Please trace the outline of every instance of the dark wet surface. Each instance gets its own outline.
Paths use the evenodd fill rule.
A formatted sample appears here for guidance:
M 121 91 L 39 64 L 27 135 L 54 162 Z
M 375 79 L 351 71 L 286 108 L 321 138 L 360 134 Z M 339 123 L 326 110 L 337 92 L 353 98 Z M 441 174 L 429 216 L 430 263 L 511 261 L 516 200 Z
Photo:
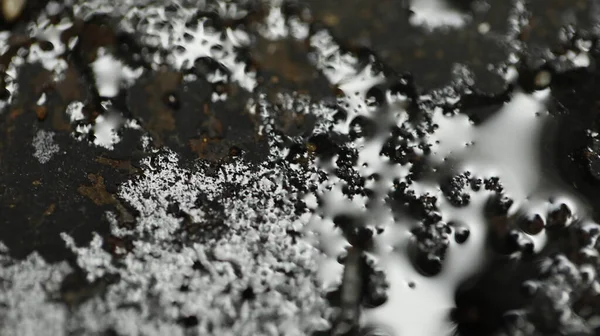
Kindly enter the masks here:
M 133 226 L 136 212 L 117 196 L 118 186 L 142 171 L 138 161 L 154 154 L 143 149 L 138 137 L 147 131 L 156 147 L 165 146 L 182 156 L 184 166 L 200 161 L 216 167 L 240 157 L 255 165 L 268 160 L 269 143 L 260 130 L 260 116 L 249 112 L 247 102 L 264 94 L 270 106 L 281 148 L 289 148 L 288 163 L 311 166 L 310 158 L 327 159 L 337 154 L 335 175 L 346 182 L 345 195 L 372 195 L 365 178 L 355 166 L 359 152 L 348 144 L 376 133 L 377 124 L 369 118 L 351 120 L 356 131 L 347 135 L 315 130 L 315 117 L 295 113 L 288 107 L 277 104 L 277 94 L 307 94 L 309 100 L 334 105 L 339 91 L 310 60 L 315 51 L 307 38 L 271 41 L 256 33 L 258 22 L 264 19 L 263 7 L 252 4 L 254 14 L 240 22 L 215 20 L 215 25 L 240 26 L 252 32 L 253 41 L 242 53 L 246 67 L 257 71 L 257 87 L 250 93 L 233 80 L 211 82 L 208 78 L 219 69 L 229 70 L 216 59 L 197 59 L 193 70 L 181 71 L 164 65 L 150 67 L 146 50 L 137 42 L 138 36 L 121 32 L 111 19 L 99 16 L 86 21 L 77 20 L 62 36 L 64 41 L 79 35 L 80 43 L 60 57 L 68 64 L 62 80 L 54 81 L 51 73 L 38 64 L 26 64 L 18 70 L 18 93 L 0 116 L 0 238 L 15 259 L 22 259 L 36 250 L 47 262 L 67 260 L 77 269 L 63 281 L 63 301 L 73 306 L 104 290 L 115 279 L 105 278 L 88 284 L 59 234 L 65 231 L 80 245 L 88 244 L 94 231 L 104 237 L 104 250 L 114 252 L 116 247 L 128 248 L 129 241 L 112 236 L 105 212 L 115 212 L 122 227 Z M 390 89 L 408 95 L 410 118 L 425 131 L 432 126 L 417 95 L 451 88 L 461 95 L 457 106 L 477 124 L 493 117 L 514 90 L 534 91 L 539 68 L 552 74 L 549 110 L 554 119 L 545 127 L 541 152 L 551 174 L 582 196 L 591 207 L 589 218 L 600 222 L 600 140 L 589 132 L 600 132 L 600 110 L 597 36 L 600 17 L 591 1 L 544 0 L 530 1 L 527 7 L 531 12 L 528 22 L 510 23 L 514 8 L 511 0 L 454 1 L 456 10 L 472 17 L 462 28 L 431 30 L 410 23 L 409 1 L 306 1 L 286 2 L 284 15 L 311 24 L 311 33 L 327 28 L 345 51 L 366 64 L 374 60 L 388 79 L 368 93 L 377 99 Z M 480 189 L 495 194 L 486 205 L 486 218 L 492 224 L 486 242 L 493 255 L 480 273 L 459 286 L 455 294 L 456 308 L 448 315 L 461 335 L 491 335 L 508 327 L 506 311 L 532 306 L 530 317 L 538 332 L 560 335 L 575 335 L 547 323 L 545 314 L 534 307 L 545 304 L 522 288 L 525 280 L 546 278 L 536 267 L 537 260 L 561 252 L 578 265 L 593 263 L 598 271 L 598 260 L 586 260 L 578 253 L 596 235 L 565 223 L 572 212 L 566 205 L 538 220 L 518 220 L 507 215 L 512 201 L 493 177 L 438 172 L 427 158 L 427 151 L 407 142 L 411 135 L 396 126 L 381 153 L 395 163 L 412 163 L 410 181 L 423 181 L 432 176 L 440 180 L 442 193 L 454 207 L 467 206 Z M 350 215 L 332 220 L 353 247 L 339 263 L 346 265 L 345 280 L 330 296 L 331 303 L 351 315 L 334 320 L 333 332 L 364 335 L 354 319 L 361 309 L 376 308 L 386 303 L 388 286 L 385 275 L 365 256 L 379 230 L 363 223 L 363 219 Z M 395 184 L 388 202 L 393 209 L 423 224 L 411 230 L 417 240 L 410 253 L 414 267 L 427 276 L 436 276 L 442 269 L 448 248 L 447 235 L 460 244 L 471 241 L 469 228 L 462 223 L 441 223 L 436 199 L 413 192 L 407 184 Z M 121 140 L 111 151 L 73 138 L 75 126 L 64 112 L 71 102 L 80 100 L 87 123 L 109 113 L 102 103 L 110 102 L 127 118 L 137 119 L 142 130 L 121 128 Z M 114 97 L 101 97 L 91 68 L 100 46 L 132 68 L 143 67 L 146 72 Z M 590 65 L 579 69 L 549 56 L 565 54 L 577 47 L 576 40 L 583 37 L 591 41 Z M 60 150 L 44 165 L 35 156 L 32 141 L 39 130 L 51 131 Z M 37 6 L 29 2 L 32 9 L 14 24 L 11 45 L 29 48 L 32 42 L 22 31 L 26 22 L 35 16 Z M 600 295 L 580 292 L 572 310 L 584 316 L 579 306 L 599 312 Z M 521 76 L 516 84 L 503 78 L 511 52 L 522 58 L 515 66 Z M 531 239 L 545 225 L 548 236 L 547 247 L 534 255 Z M 205 204 L 215 228 L 219 227 L 220 204 Z M 0 60 L 0 68 L 7 70 L 12 48 Z M 197 324 L 193 317 L 180 317 L 181 325 Z M 186 215 L 174 207 L 169 211 L 184 219 Z M 516 261 L 508 257 L 517 252 L 524 256 Z M 227 95 L 225 100 L 214 101 L 213 95 Z M 37 104 L 41 94 L 46 96 L 45 104 Z M 188 226 L 193 236 L 203 234 Z M 345 119 L 343 105 L 338 117 Z M 192 73 L 194 80 L 183 80 Z M 91 132 L 86 140 L 95 141 Z

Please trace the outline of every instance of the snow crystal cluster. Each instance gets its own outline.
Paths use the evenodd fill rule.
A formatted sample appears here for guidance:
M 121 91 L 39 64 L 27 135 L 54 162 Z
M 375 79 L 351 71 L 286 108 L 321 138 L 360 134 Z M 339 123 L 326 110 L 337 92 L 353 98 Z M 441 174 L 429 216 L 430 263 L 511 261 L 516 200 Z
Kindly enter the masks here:
M 50 131 L 38 130 L 32 142 L 32 146 L 34 147 L 34 157 L 42 164 L 46 163 L 52 159 L 53 155 L 59 152 L 60 148 L 54 141 L 54 133 Z
M 253 167 L 238 161 L 223 165 L 213 172 L 209 166 L 199 166 L 193 171 L 179 167 L 177 155 L 168 152 L 146 161 L 143 175 L 126 183 L 120 189 L 119 196 L 138 213 L 135 228 L 129 229 L 120 228 L 113 222 L 113 235 L 132 240 L 132 249 L 115 259 L 103 250 L 101 238 L 96 236 L 89 247 L 76 247 L 69 236 L 63 236 L 76 255 L 78 265 L 87 272 L 90 282 L 106 274 L 118 275 L 121 281 L 109 287 L 104 298 L 95 298 L 76 311 L 87 330 L 99 332 L 111 326 L 121 335 L 160 335 L 167 331 L 174 335 L 184 335 L 186 329 L 176 322 L 182 319 L 193 321 L 187 331 L 193 330 L 197 335 L 300 335 L 327 327 L 328 307 L 316 277 L 317 263 L 320 253 L 316 248 L 288 234 L 301 230 L 311 214 L 295 210 L 298 193 L 288 180 L 293 173 L 283 168 Z M 222 206 L 221 222 L 216 224 L 226 228 L 221 235 L 200 244 L 186 238 L 194 227 L 202 231 L 209 209 L 205 206 L 216 202 Z M 171 208 L 174 204 L 178 209 L 175 214 Z
M 40 335 L 65 335 L 64 326 L 68 318 L 68 308 L 62 303 L 58 302 L 58 297 L 52 297 L 59 294 L 60 285 L 64 277 L 72 271 L 66 261 L 58 264 L 48 264 L 35 252 L 22 261 L 15 261 L 8 255 L 6 247 L 0 243 L 0 331 L 5 335 L 35 336 Z

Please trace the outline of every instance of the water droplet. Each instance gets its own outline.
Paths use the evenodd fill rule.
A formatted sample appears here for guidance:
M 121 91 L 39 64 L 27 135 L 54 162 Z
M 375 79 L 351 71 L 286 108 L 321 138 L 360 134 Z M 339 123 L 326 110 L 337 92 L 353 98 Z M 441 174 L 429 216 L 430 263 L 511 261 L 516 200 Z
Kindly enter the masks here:
M 463 226 L 459 226 L 455 228 L 455 232 L 454 237 L 455 235 L 455 240 L 458 244 L 462 244 L 466 242 L 468 239 L 470 235 L 470 231 L 467 227 Z
M 544 228 L 544 221 L 540 215 L 539 214 L 535 214 L 532 218 L 529 218 L 525 217 L 520 219 L 519 227 L 526 233 L 530 235 L 536 235 L 540 233 Z

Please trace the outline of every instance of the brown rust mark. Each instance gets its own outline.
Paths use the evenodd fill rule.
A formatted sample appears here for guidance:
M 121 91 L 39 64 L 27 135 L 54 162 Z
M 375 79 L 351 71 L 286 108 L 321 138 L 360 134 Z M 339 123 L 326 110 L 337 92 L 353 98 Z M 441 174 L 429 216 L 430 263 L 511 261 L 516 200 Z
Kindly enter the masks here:
M 97 205 L 106 205 L 115 204 L 116 202 L 115 198 L 107 191 L 104 183 L 104 179 L 102 176 L 94 174 L 88 174 L 88 179 L 92 182 L 92 186 L 86 186 L 82 185 L 77 188 L 78 192 L 82 195 L 88 198 L 92 201 Z
M 328 13 L 322 17 L 323 22 L 327 25 L 330 26 L 337 26 L 340 22 L 340 20 L 338 16 L 330 13 Z
M 45 120 L 47 116 L 47 112 L 48 112 L 45 106 L 37 106 L 34 108 L 38 120 L 40 121 L 44 121 Z
M 119 171 L 124 172 L 128 174 L 133 174 L 138 172 L 139 170 L 136 168 L 131 164 L 131 160 L 119 160 L 111 159 L 104 157 L 99 156 L 95 160 L 95 161 L 101 164 L 109 166 Z
M 54 203 L 53 203 L 44 211 L 43 215 L 45 216 L 49 216 L 53 214 L 55 212 L 56 208 L 56 204 Z

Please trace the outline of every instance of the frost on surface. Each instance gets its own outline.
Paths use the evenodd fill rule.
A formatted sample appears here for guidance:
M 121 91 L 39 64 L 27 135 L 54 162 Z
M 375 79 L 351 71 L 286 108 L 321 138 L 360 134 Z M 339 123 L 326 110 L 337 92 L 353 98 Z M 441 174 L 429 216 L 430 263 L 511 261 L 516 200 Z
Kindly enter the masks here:
M 221 19 L 240 19 L 249 13 L 242 8 L 243 0 L 239 4 L 221 1 L 189 4 L 185 2 L 177 2 L 174 6 L 177 10 L 166 10 L 163 3 L 144 6 L 124 6 L 120 23 L 124 30 L 138 35 L 142 44 L 159 50 L 147 55 L 148 60 L 156 69 L 162 65 L 168 65 L 183 71 L 193 69 L 195 60 L 203 58 L 211 58 L 216 60 L 227 68 L 229 78 L 247 90 L 252 91 L 257 85 L 255 71 L 249 69 L 239 50 L 249 45 L 250 37 L 244 29 L 230 27 L 220 28 L 214 24 L 213 19 L 206 16 L 198 16 L 198 11 L 214 12 L 218 14 Z
M 34 157 L 42 164 L 46 163 L 52 159 L 53 155 L 59 152 L 59 146 L 55 143 L 54 138 L 54 133 L 50 131 L 39 130 L 36 134 L 32 142 L 32 146 L 34 147 Z
M 78 101 L 75 101 L 66 106 L 65 113 L 69 118 L 73 128 L 72 136 L 79 141 L 88 141 L 96 146 L 111 150 L 122 140 L 122 133 L 124 129 L 129 129 L 140 130 L 141 128 L 137 120 L 132 118 L 124 118 L 122 114 L 113 108 L 111 102 L 106 102 L 102 104 L 104 113 L 97 116 L 92 122 L 88 122 L 83 112 L 84 104 Z
M 58 264 L 48 264 L 36 253 L 21 261 L 15 261 L 6 254 L 6 248 L 0 244 L 0 327 L 3 335 L 35 336 L 40 335 L 66 335 L 64 327 L 68 314 L 67 308 L 61 303 L 54 301 L 52 297 L 57 295 L 63 278 L 70 272 L 70 268 L 65 261 Z
M 87 272 L 90 281 L 106 273 L 118 275 L 121 281 L 109 287 L 104 299 L 96 297 L 75 312 L 76 320 L 82 321 L 82 328 L 97 333 L 111 326 L 121 335 L 160 335 L 167 331 L 175 335 L 183 335 L 185 329 L 177 322 L 183 319 L 194 322 L 190 329 L 198 335 L 300 335 L 327 327 L 328 306 L 316 279 L 317 263 L 320 252 L 304 241 L 294 239 L 288 232 L 301 230 L 310 215 L 295 212 L 297 190 L 289 184 L 290 171 L 284 174 L 284 168 L 253 167 L 239 161 L 224 165 L 216 171 L 200 164 L 196 172 L 179 167 L 177 155 L 166 153 L 146 162 L 143 175 L 121 186 L 119 196 L 139 213 L 136 226 L 130 232 L 113 226 L 113 234 L 131 239 L 133 247 L 129 252 L 111 262 L 108 254 L 101 249 L 102 239 L 97 235 L 89 247 L 76 247 L 68 236 L 63 237 L 76 254 L 78 265 Z M 219 202 L 222 206 L 222 219 L 223 233 L 201 243 L 189 240 L 189 231 L 193 229 L 210 231 L 206 203 Z M 173 211 L 175 204 L 178 210 L 176 216 Z
M 153 148 L 147 136 L 142 138 L 147 156 L 139 165 L 140 174 L 118 186 L 118 198 L 135 216 L 134 222 L 124 226 L 115 213 L 108 212 L 106 218 L 110 225 L 110 239 L 118 238 L 127 243 L 113 251 L 106 250 L 108 236 L 94 234 L 91 243 L 78 245 L 68 231 L 60 235 L 74 256 L 74 264 L 90 284 L 115 279 L 103 292 L 67 310 L 63 304 L 49 302 L 53 292 L 35 292 L 47 281 L 20 268 L 9 276 L 29 276 L 29 285 L 35 298 L 23 297 L 22 302 L 34 302 L 37 306 L 31 309 L 11 303 L 6 313 L 0 304 L 3 321 L 28 323 L 28 319 L 10 315 L 54 309 L 55 313 L 43 314 L 55 322 L 50 329 L 43 320 L 31 328 L 46 328 L 54 335 L 72 334 L 101 335 L 111 331 L 121 335 L 301 335 L 328 328 L 330 308 L 316 270 L 323 253 L 303 239 L 301 232 L 310 218 L 310 213 L 302 204 L 301 196 L 308 188 L 307 170 L 289 165 L 274 149 L 267 163 L 251 164 L 239 158 L 216 165 L 202 162 L 180 163 L 178 154 Z M 251 92 L 257 85 L 254 70 L 249 69 L 240 51 L 250 43 L 249 37 L 243 28 L 221 28 L 197 12 L 203 9 L 215 10 L 220 17 L 238 20 L 248 13 L 241 7 L 226 1 L 206 4 L 179 2 L 168 11 L 163 3 L 142 5 L 141 1 L 88 1 L 73 5 L 74 19 L 85 19 L 102 13 L 114 18 L 122 31 L 133 34 L 147 50 L 142 56 L 149 72 L 166 66 L 179 71 L 191 71 L 197 58 L 209 58 L 223 64 L 216 72 L 207 76 L 209 81 L 231 81 Z M 89 100 L 70 101 L 64 111 L 74 138 L 111 151 L 121 141 L 123 128 L 140 128 L 136 121 L 112 104 L 116 97 L 140 76 L 142 70 L 130 68 L 107 49 L 100 48 L 89 65 L 92 81 L 97 90 L 97 114 L 89 114 Z M 30 37 L 51 40 L 56 49 L 48 51 L 35 47 L 29 59 L 20 56 L 13 58 L 6 77 L 17 78 L 19 67 L 27 62 L 40 62 L 44 68 L 56 70 L 55 77 L 62 75 L 62 57 L 81 40 L 53 41 L 71 22 L 66 20 L 57 25 L 42 20 L 31 27 Z M 39 161 L 49 160 L 54 150 L 51 133 L 39 131 L 34 144 Z M 63 270 L 59 266 L 46 264 L 35 254 L 25 261 L 48 272 Z M 2 295 L 15 291 L 15 286 L 2 288 Z M 10 325 L 1 332 L 22 329 Z M 270 144 L 275 143 L 270 130 L 267 135 Z M 26 332 L 8 333 L 18 335 L 30 335 Z M 45 334 L 36 329 L 29 334 Z M 4 276 L 11 266 L 0 272 Z M 323 110 L 316 104 L 311 109 Z
M 65 242 L 68 248 L 72 250 L 77 255 L 78 264 L 87 274 L 86 278 L 91 283 L 105 275 L 108 272 L 114 269 L 111 264 L 112 260 L 111 256 L 105 251 L 102 248 L 103 239 L 98 235 L 94 234 L 93 238 L 88 247 L 78 248 L 73 239 L 68 235 L 62 232 L 61 236 Z

